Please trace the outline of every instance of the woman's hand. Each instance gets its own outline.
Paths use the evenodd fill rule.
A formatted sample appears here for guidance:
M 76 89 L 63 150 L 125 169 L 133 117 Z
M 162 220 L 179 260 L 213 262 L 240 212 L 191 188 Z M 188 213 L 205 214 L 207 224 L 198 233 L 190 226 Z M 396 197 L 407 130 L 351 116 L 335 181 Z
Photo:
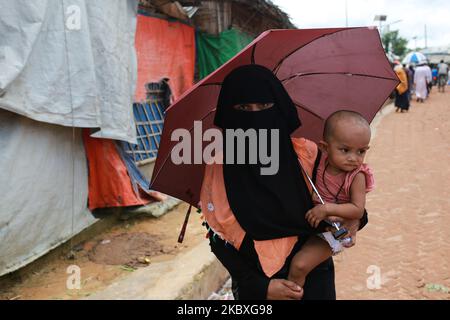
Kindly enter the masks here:
M 317 228 L 320 222 L 325 219 L 328 215 L 328 212 L 326 204 L 321 204 L 317 205 L 306 213 L 305 217 L 308 222 L 312 227 Z
M 291 281 L 284 279 L 271 279 L 268 286 L 267 295 L 267 300 L 300 300 L 303 296 L 303 289 L 295 283 Z

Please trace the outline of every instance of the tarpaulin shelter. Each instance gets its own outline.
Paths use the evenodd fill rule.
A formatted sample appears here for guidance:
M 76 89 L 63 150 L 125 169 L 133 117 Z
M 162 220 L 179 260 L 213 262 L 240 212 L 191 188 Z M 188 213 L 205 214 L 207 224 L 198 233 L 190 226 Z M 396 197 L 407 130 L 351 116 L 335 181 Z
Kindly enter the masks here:
M 86 130 L 83 136 L 89 165 L 89 209 L 93 210 L 97 208 L 144 205 L 154 200 L 164 200 L 163 195 L 147 189 L 142 184 L 138 185 L 133 177 L 128 178 L 131 170 L 139 171 L 131 161 L 127 169 L 125 158 L 119 155 L 118 148 L 123 148 L 123 155 L 130 155 L 134 162 L 155 159 L 157 152 L 162 131 L 163 119 L 161 108 L 156 100 L 152 101 L 146 100 L 145 83 L 157 81 L 163 77 L 169 78 L 172 89 L 176 96 L 182 93 L 193 85 L 195 62 L 195 41 L 193 28 L 181 22 L 152 17 L 138 13 L 135 41 L 138 68 L 137 73 L 137 82 L 134 100 L 143 102 L 136 102 L 130 105 L 136 123 L 137 145 L 128 142 L 118 143 L 108 140 L 91 139 Z
M 217 35 L 213 35 L 198 31 L 196 34 L 197 48 L 197 61 L 199 73 L 199 78 L 202 79 L 218 68 L 233 57 L 253 40 L 253 37 L 235 29 L 231 29 L 222 32 Z
M 91 208 L 143 204 L 152 201 L 151 195 L 136 187 L 137 175 L 128 171 L 130 166 L 120 155 L 113 139 L 136 143 L 136 129 L 132 106 L 137 68 L 134 46 L 138 0 L 116 1 L 98 0 L 94 1 L 80 0 L 70 2 L 60 1 L 18 1 L 3 2 L 0 14 L 0 120 L 0 217 L 0 263 L 0 275 L 13 271 L 36 259 L 97 221 L 88 210 L 88 194 Z M 81 128 L 91 128 L 87 133 L 83 144 Z M 105 198 L 106 193 L 112 198 Z
M 31 262 L 62 243 L 96 221 L 87 208 L 88 184 L 87 164 L 80 130 L 36 121 L 8 111 L 0 109 L 0 264 L 0 275 L 13 271 Z
M 132 168 L 128 168 L 124 154 L 120 152 L 122 147 L 112 140 L 106 139 L 97 139 L 90 137 L 89 130 L 84 129 L 83 134 L 84 143 L 89 166 L 89 197 L 88 206 L 90 210 L 101 208 L 145 205 L 151 202 L 153 199 L 162 200 L 163 196 L 157 192 L 148 190 L 148 182 L 144 185 L 138 181 L 129 173 L 135 169 L 134 163 L 128 163 Z
M 151 98 L 148 97 L 147 87 L 157 84 L 163 78 L 169 78 L 168 84 L 175 99 L 177 98 L 194 84 L 195 59 L 195 35 L 194 28 L 184 22 L 172 19 L 150 16 L 145 10 L 140 10 L 137 20 L 137 27 L 135 43 L 138 65 L 138 74 L 133 111 L 137 129 L 137 144 L 123 143 L 124 152 L 132 157 L 134 161 L 141 164 L 150 162 L 156 159 L 164 120 L 163 111 L 168 106 L 163 106 L 161 99 L 154 94 L 150 94 Z
M 71 2 L 45 0 L 41 1 L 2 1 L 0 25 L 0 88 L 5 92 L 0 98 L 0 107 L 38 121 L 66 126 L 98 129 L 92 136 L 127 141 L 134 143 L 136 138 L 132 111 L 130 107 L 135 88 L 136 66 L 136 59 L 134 47 L 134 38 L 136 26 L 137 0 L 117 1 L 99 0 L 95 1 L 79 0 Z
M 175 98 L 179 97 L 181 94 L 192 86 L 194 82 L 195 56 L 195 35 L 193 27 L 178 21 L 171 21 L 164 19 L 139 14 L 138 18 L 135 44 L 138 62 L 138 73 L 135 97 L 135 101 L 140 101 L 145 99 L 145 84 L 149 82 L 158 82 L 161 78 L 166 77 L 170 79 L 170 84 Z

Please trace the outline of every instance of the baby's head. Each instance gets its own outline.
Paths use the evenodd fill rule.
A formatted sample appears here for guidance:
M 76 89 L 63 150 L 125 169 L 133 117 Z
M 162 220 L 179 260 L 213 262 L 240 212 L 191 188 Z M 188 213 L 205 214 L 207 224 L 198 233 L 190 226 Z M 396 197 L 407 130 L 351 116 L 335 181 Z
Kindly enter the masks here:
M 322 150 L 328 154 L 328 160 L 330 165 L 339 170 L 348 172 L 357 168 L 363 163 L 366 152 L 369 148 L 369 144 L 371 136 L 370 126 L 366 119 L 356 112 L 343 110 L 334 113 L 327 118 L 324 129 L 323 139 L 319 144 Z

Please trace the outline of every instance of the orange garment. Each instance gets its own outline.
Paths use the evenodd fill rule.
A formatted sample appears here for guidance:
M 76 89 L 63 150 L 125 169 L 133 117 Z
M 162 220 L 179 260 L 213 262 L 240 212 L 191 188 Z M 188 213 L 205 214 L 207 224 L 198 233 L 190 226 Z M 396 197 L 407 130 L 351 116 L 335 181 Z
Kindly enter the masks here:
M 401 81 L 396 88 L 398 92 L 400 95 L 406 92 L 408 88 L 408 82 L 406 73 L 403 67 L 399 66 L 394 69 L 394 70 L 396 73 L 400 81 Z
M 239 224 L 234 215 L 228 202 L 225 188 L 221 158 L 223 154 L 218 154 L 213 164 L 206 165 L 205 172 L 200 195 L 200 205 L 204 218 L 210 227 L 216 234 L 239 250 L 246 233 Z M 254 240 L 254 246 L 263 270 L 268 277 L 272 276 L 282 268 L 287 258 L 298 240 L 297 236 L 280 238 L 261 241 Z M 311 141 L 301 138 L 292 138 L 293 146 L 303 167 L 311 177 L 317 153 L 317 146 Z

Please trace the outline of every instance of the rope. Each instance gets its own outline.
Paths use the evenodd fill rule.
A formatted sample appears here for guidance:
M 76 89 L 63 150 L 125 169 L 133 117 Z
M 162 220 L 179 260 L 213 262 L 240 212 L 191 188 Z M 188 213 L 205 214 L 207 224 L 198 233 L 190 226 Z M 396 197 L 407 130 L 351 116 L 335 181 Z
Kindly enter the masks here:
M 66 52 L 66 60 L 68 71 L 69 90 L 71 111 L 72 140 L 71 143 L 72 169 L 72 184 L 71 215 L 71 225 L 70 246 L 70 250 L 67 257 L 70 259 L 75 259 L 75 253 L 73 249 L 74 225 L 74 210 L 75 203 L 74 199 L 75 195 L 75 136 L 74 117 L 73 96 L 72 91 L 71 74 L 69 58 L 69 52 L 67 44 L 67 33 L 65 19 L 65 2 L 66 1 L 62 0 L 61 4 L 62 10 L 64 37 L 64 41 Z

